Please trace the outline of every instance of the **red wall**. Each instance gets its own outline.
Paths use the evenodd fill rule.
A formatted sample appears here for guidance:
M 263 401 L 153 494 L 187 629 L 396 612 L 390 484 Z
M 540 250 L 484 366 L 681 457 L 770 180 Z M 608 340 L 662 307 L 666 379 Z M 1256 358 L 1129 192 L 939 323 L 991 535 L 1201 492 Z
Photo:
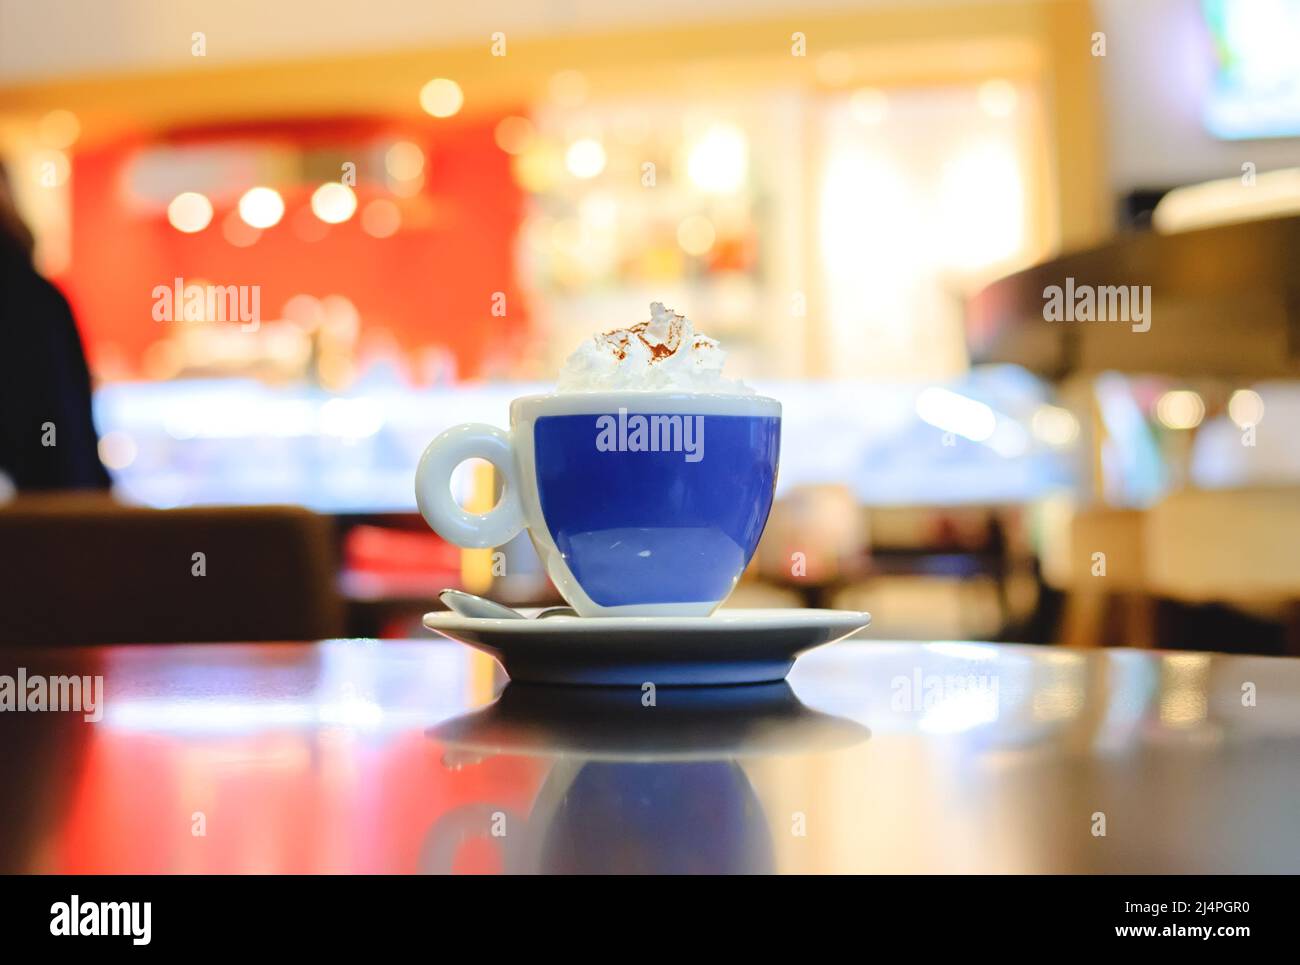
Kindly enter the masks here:
M 382 326 L 391 330 L 405 350 L 438 344 L 454 351 L 462 377 L 476 375 L 490 343 L 527 325 L 516 282 L 512 249 L 524 197 L 510 175 L 509 157 L 494 144 L 494 120 L 451 119 L 396 129 L 387 121 L 349 120 L 216 128 L 188 132 L 173 139 L 178 143 L 262 140 L 357 149 L 357 157 L 369 156 L 363 148 L 385 137 L 413 140 L 426 151 L 425 181 L 419 204 L 426 224 L 404 228 L 388 239 L 374 239 L 361 231 L 360 211 L 367 201 L 388 193 L 371 181 L 382 181 L 382 172 L 358 171 L 358 213 L 317 242 L 300 240 L 291 222 L 319 182 L 272 184 L 286 198 L 286 216 L 249 248 L 234 247 L 224 239 L 220 225 L 234 202 L 218 203 L 212 223 L 202 232 L 187 236 L 168 225 L 164 212 L 143 215 L 124 202 L 123 170 L 143 142 L 132 138 L 74 156 L 72 199 L 72 257 L 69 271 L 58 280 L 73 302 L 90 357 L 119 352 L 137 370 L 144 350 L 172 324 L 153 321 L 153 289 L 178 277 L 221 285 L 260 285 L 262 319 L 274 319 L 289 296 L 343 294 L 358 307 L 365 327 Z M 509 309 L 505 319 L 491 316 L 492 292 L 505 291 Z

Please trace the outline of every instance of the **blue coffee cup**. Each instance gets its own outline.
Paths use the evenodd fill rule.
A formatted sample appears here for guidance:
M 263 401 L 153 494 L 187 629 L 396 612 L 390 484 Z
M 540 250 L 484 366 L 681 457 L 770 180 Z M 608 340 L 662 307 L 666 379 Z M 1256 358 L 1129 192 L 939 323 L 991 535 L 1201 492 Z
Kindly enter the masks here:
M 443 538 L 463 547 L 481 548 L 502 545 L 526 527 L 547 572 L 562 596 L 583 616 L 698 616 L 711 614 L 731 592 L 755 551 L 772 506 L 779 458 L 781 407 L 775 399 L 749 395 L 644 391 L 557 394 L 523 397 L 511 403 L 511 431 L 471 423 L 449 429 L 431 442 L 419 462 L 415 487 L 421 515 Z M 475 456 L 490 461 L 505 482 L 500 502 L 486 514 L 469 514 L 450 496 L 450 475 L 457 465 Z

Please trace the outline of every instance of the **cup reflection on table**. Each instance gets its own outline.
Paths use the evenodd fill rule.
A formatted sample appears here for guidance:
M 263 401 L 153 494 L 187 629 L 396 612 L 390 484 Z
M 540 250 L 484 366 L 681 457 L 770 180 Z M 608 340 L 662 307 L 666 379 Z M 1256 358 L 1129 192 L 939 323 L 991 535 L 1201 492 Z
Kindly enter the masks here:
M 471 840 L 485 839 L 499 844 L 503 871 L 510 873 L 769 873 L 775 869 L 774 847 L 768 820 L 740 760 L 775 753 L 811 752 L 852 745 L 870 736 L 863 726 L 807 708 L 785 682 L 771 684 L 709 688 L 660 688 L 649 706 L 638 688 L 577 688 L 509 684 L 493 705 L 435 727 L 429 735 L 442 744 L 448 761 L 471 764 L 498 754 L 554 758 L 527 817 L 479 800 L 444 815 L 427 834 L 419 864 L 423 873 L 450 873 L 458 851 Z

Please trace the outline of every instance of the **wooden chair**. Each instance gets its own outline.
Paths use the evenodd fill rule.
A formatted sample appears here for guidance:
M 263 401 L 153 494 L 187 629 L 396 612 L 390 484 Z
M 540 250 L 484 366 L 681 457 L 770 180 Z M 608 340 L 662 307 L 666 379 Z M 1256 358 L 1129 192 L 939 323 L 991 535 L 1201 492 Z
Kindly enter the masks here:
M 0 643 L 48 645 L 153 642 L 310 640 L 342 635 L 344 606 L 335 585 L 334 541 L 329 520 L 300 507 L 232 507 L 159 510 L 121 505 L 100 494 L 24 495 L 0 508 Z

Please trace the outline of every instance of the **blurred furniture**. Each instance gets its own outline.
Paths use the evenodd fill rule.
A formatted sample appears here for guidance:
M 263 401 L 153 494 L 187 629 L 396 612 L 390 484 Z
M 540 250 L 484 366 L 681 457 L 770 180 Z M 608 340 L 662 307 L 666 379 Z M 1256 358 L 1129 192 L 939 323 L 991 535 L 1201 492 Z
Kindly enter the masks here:
M 1153 602 L 1146 591 L 1143 523 L 1145 514 L 1139 510 L 1088 507 L 1075 513 L 1070 524 L 1068 567 L 1063 575 L 1069 595 L 1065 604 L 1061 632 L 1062 642 L 1069 646 L 1102 646 L 1118 644 L 1147 647 L 1156 646 Z
M 1018 511 L 1014 506 L 966 505 L 941 507 L 911 506 L 872 507 L 869 513 L 870 555 L 858 586 L 846 588 L 828 601 L 831 606 L 865 609 L 880 614 L 880 624 L 888 635 L 929 638 L 1020 639 L 1020 618 L 1012 604 L 1011 580 L 1031 563 L 1016 537 Z
M 1293 548 L 1300 543 L 1300 490 L 1283 487 L 1229 490 L 1178 490 L 1144 511 L 1093 506 L 1077 509 L 1069 519 L 1065 541 L 1045 561 L 1047 582 L 1068 592 L 1061 627 L 1062 642 L 1075 647 L 1126 646 L 1204 649 L 1207 645 L 1225 649 L 1300 654 L 1300 558 Z
M 0 508 L 0 547 L 4 547 L 0 582 L 0 642 L 42 644 L 248 640 L 304 640 L 337 636 L 342 632 L 343 608 L 336 589 L 332 528 L 329 520 L 299 507 L 152 509 L 125 506 L 99 495 L 65 494 L 22 497 Z
M 410 635 L 420 626 L 419 617 L 428 610 L 441 609 L 436 595 L 444 587 L 462 588 L 461 550 L 438 537 L 417 514 L 392 514 L 340 515 L 333 518 L 340 545 L 341 572 L 337 581 L 346 605 L 346 636 L 368 637 Z
M 748 605 L 870 609 L 889 635 L 905 638 L 1043 639 L 1027 636 L 1040 597 L 1034 561 L 1024 531 L 1021 507 L 1006 505 L 929 506 L 925 505 L 863 506 L 847 485 L 800 485 L 776 502 L 756 558 L 741 587 Z M 767 600 L 753 589 L 758 580 L 768 589 Z
M 1247 489 L 1233 494 L 1186 490 L 1195 418 L 1165 434 L 1159 455 L 1165 476 L 1148 472 L 1141 493 L 1116 486 L 1115 452 L 1131 453 L 1144 431 L 1143 414 L 1132 400 L 1103 416 L 1099 384 L 1106 372 L 1240 383 L 1250 380 L 1300 377 L 1300 217 L 1287 216 L 1166 234 L 1149 231 L 1124 234 L 1105 244 L 1059 257 L 994 282 L 967 301 L 966 331 L 973 361 L 1016 363 L 1059 383 L 1080 418 L 1087 462 L 1069 531 L 1066 563 L 1046 565 L 1049 581 L 1070 591 L 1061 635 L 1072 645 L 1186 645 L 1189 619 L 1165 620 L 1166 611 L 1213 601 L 1278 613 L 1300 594 L 1293 553 L 1288 560 L 1300 497 Z M 1048 321 L 1047 294 L 1052 287 L 1102 298 L 1102 292 L 1121 289 L 1144 293 L 1144 312 L 1133 312 L 1130 298 L 1106 300 L 1122 316 L 1103 321 Z M 1148 512 L 1132 508 L 1163 498 Z M 1288 648 L 1295 648 L 1295 629 L 1290 630 Z M 1232 640 L 1233 646 L 1260 641 Z
M 1300 656 L 1300 521 L 1300 490 L 1293 488 L 1254 488 L 1248 489 L 1205 491 L 1189 490 L 1173 493 L 1149 511 L 1143 529 L 1146 581 L 1152 594 L 1191 604 L 1222 602 L 1285 624 L 1284 651 Z
M 778 588 L 798 594 L 804 606 L 817 607 L 826 606 L 830 595 L 865 571 L 865 558 L 870 546 L 867 528 L 867 512 L 859 503 L 850 487 L 844 484 L 799 484 L 775 501 L 751 568 L 752 572 Z
M 1165 235 L 1149 232 L 1126 234 L 1104 245 L 1060 257 L 1000 279 L 972 297 L 967 303 L 966 332 L 973 362 L 1013 362 L 1056 381 L 1076 372 L 1114 371 L 1238 378 L 1294 377 L 1300 374 L 1300 273 L 1295 270 L 1300 251 L 1300 217 L 1285 217 Z M 1105 321 L 1045 321 L 1045 288 L 1066 285 L 1069 278 L 1075 291 L 1122 286 L 1149 286 L 1148 331 L 1134 332 L 1130 318 Z

